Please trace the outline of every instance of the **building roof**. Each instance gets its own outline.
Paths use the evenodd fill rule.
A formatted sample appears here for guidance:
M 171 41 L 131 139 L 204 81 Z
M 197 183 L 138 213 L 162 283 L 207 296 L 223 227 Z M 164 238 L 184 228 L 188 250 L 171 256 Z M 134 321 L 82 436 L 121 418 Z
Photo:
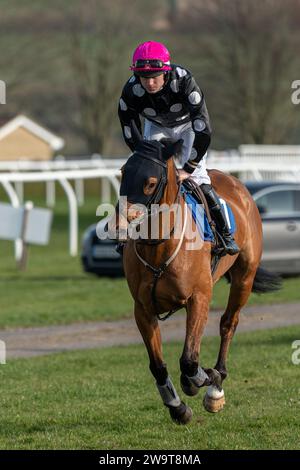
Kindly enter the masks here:
M 5 137 L 20 127 L 24 128 L 41 139 L 48 143 L 51 148 L 56 151 L 60 150 L 65 144 L 64 139 L 57 136 L 38 124 L 33 121 L 27 117 L 23 115 L 19 115 L 9 121 L 0 128 L 0 141 Z

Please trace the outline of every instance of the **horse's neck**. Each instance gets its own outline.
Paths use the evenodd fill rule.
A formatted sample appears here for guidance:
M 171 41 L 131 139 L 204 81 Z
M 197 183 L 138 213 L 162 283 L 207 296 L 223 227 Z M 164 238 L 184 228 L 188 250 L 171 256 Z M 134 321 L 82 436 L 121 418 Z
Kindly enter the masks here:
M 176 168 L 173 159 L 169 159 L 168 162 L 168 181 L 162 197 L 159 204 L 160 206 L 160 214 L 151 221 L 156 225 L 159 240 L 164 240 L 164 242 L 156 246 L 158 252 L 164 252 L 170 250 L 174 245 L 174 230 L 180 231 L 182 224 L 182 219 L 184 203 L 183 198 L 177 196 L 179 190 L 177 182 Z M 149 231 L 153 228 L 153 227 L 150 221 Z M 178 232 L 176 232 L 177 236 Z
M 175 202 L 178 190 L 177 180 L 176 169 L 175 164 L 173 158 L 171 158 L 167 161 L 168 169 L 168 179 L 164 193 L 162 198 L 160 202 L 160 204 L 167 204 L 170 206 Z

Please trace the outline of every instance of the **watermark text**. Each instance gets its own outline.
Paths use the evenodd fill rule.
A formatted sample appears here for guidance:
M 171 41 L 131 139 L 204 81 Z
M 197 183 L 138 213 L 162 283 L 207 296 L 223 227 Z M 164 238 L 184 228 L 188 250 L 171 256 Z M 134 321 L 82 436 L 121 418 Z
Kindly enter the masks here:
M 291 100 L 294 105 L 296 105 L 300 104 L 300 80 L 294 80 L 291 85 L 291 88 L 295 90 L 292 94 L 291 96 Z
M 0 80 L 0 104 L 6 104 L 6 83 L 4 81 Z
M 295 340 L 292 344 L 292 349 L 296 349 L 295 350 L 292 354 L 292 363 L 295 365 L 299 365 L 300 363 L 300 340 Z
M 170 205 L 166 204 L 152 204 L 150 208 L 140 204 L 132 204 L 128 203 L 126 196 L 120 196 L 116 211 L 113 205 L 107 204 L 102 204 L 97 207 L 96 216 L 106 216 L 105 221 L 102 220 L 97 224 L 96 231 L 98 238 L 102 240 L 109 239 L 113 239 L 123 241 L 130 239 L 135 240 L 166 240 L 171 238 L 180 240 L 184 236 L 187 243 L 185 247 L 188 250 L 198 250 L 202 248 L 204 236 L 204 207 L 199 203 L 196 208 L 197 215 L 197 226 L 192 220 L 191 213 L 195 208 L 174 203 Z M 103 225 L 107 222 L 106 226 Z
M 6 364 L 6 343 L 4 341 L 0 340 L 0 364 Z

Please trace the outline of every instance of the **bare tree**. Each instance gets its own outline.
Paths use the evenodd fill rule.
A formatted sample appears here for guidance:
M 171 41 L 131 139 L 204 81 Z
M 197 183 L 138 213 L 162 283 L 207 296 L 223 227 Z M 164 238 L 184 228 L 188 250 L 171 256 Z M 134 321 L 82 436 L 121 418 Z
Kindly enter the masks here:
M 54 22 L 49 10 L 33 11 L 29 8 L 18 9 L 15 0 L 12 0 L 10 7 L 1 14 L 0 23 L 0 74 L 7 86 L 7 101 L 6 106 L 1 108 L 1 117 L 2 123 L 20 113 L 25 113 L 47 125 L 58 132 L 67 120 L 62 118 L 62 111 L 66 111 L 66 93 L 62 91 L 60 96 L 60 91 L 67 81 L 66 77 L 69 71 L 65 65 L 66 59 L 66 41 L 60 41 L 60 35 L 57 34 L 58 30 L 64 35 L 65 29 L 64 11 L 52 10 L 56 17 Z
M 117 0 L 113 2 L 104 0 L 99 1 L 87 0 L 79 11 L 71 29 L 72 46 L 71 51 L 73 72 L 79 101 L 80 113 L 80 128 L 88 145 L 89 151 L 101 153 L 107 150 L 112 132 L 117 118 L 118 97 L 129 74 L 129 65 L 133 48 L 140 37 L 141 31 L 144 27 L 143 36 L 148 29 L 147 22 L 147 15 L 142 15 L 141 6 L 138 1 L 124 2 Z
M 202 59 L 201 63 L 205 65 L 205 73 L 201 74 L 207 78 L 208 104 L 213 113 L 215 131 L 222 135 L 222 139 L 236 143 L 240 142 L 255 143 L 282 143 L 286 141 L 295 121 L 297 110 L 291 104 L 291 83 L 297 74 L 295 52 L 299 43 L 299 29 L 295 20 L 300 11 L 300 0 L 262 0 L 258 1 L 248 0 L 211 0 L 206 8 L 203 2 L 194 2 L 193 15 L 189 18 L 188 25 L 194 36 L 193 47 Z

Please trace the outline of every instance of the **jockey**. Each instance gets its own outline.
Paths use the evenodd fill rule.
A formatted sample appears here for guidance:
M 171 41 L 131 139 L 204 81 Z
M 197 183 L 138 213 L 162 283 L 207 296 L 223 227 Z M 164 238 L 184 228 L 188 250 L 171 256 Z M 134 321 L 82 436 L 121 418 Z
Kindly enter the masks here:
M 211 185 L 211 181 L 206 169 L 207 150 L 211 140 L 211 130 L 209 118 L 203 93 L 190 72 L 181 66 L 170 63 L 170 54 L 166 47 L 161 43 L 149 41 L 139 45 L 134 52 L 131 69 L 134 73 L 124 86 L 120 100 L 118 112 L 125 141 L 132 152 L 136 149 L 131 134 L 130 121 L 134 120 L 141 133 L 141 115 L 144 119 L 144 140 L 161 140 L 162 138 L 183 139 L 181 162 L 183 168 L 179 170 L 179 177 L 180 181 L 190 177 L 200 186 L 206 198 L 212 216 L 225 243 L 226 252 L 231 255 L 238 253 L 239 249 L 231 234 L 218 197 Z

